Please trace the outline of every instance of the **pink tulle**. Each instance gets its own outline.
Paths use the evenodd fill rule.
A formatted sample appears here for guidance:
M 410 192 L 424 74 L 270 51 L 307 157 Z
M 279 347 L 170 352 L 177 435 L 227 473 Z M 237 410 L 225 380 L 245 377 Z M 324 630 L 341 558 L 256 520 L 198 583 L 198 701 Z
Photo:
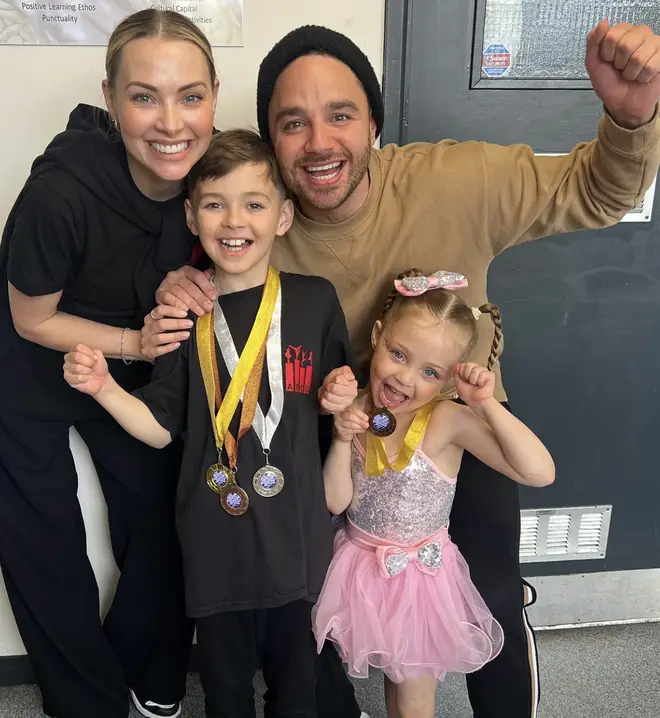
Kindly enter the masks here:
M 336 535 L 334 556 L 321 594 L 313 612 L 313 624 L 319 653 L 326 638 L 333 640 L 352 677 L 367 678 L 370 666 L 381 669 L 394 682 L 424 677 L 433 677 L 441 681 L 448 672 L 473 673 L 498 655 L 503 645 L 503 632 L 470 579 L 469 569 L 460 552 L 444 531 L 441 567 L 430 571 L 412 559 L 403 572 L 391 578 L 384 578 L 375 550 L 382 542 L 350 525 L 351 535 L 357 535 L 362 545 L 371 540 L 374 550 L 362 548 L 348 538 L 346 531 L 342 530 Z

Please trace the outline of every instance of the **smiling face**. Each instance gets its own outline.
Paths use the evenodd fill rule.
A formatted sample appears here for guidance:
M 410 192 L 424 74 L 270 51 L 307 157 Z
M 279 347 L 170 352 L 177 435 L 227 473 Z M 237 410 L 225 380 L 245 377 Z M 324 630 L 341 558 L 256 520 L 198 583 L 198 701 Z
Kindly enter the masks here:
M 248 283 L 257 284 L 266 276 L 271 250 L 275 236 L 282 236 L 289 229 L 293 216 L 293 206 L 291 201 L 285 198 L 272 179 L 269 166 L 265 163 L 246 163 L 238 166 L 223 177 L 201 180 L 193 192 L 192 201 L 186 199 L 186 213 L 190 230 L 197 234 L 206 253 L 216 266 L 216 272 L 232 275 L 241 275 Z
M 375 137 L 375 123 L 371 117 L 366 93 L 357 77 L 347 65 L 334 58 L 321 55 L 308 55 L 299 58 L 289 65 L 278 78 L 269 107 L 269 128 L 275 152 L 284 181 L 297 198 L 305 215 L 319 222 L 337 222 L 347 218 L 359 209 L 367 197 L 369 182 L 367 170 Z
M 376 406 L 384 406 L 394 414 L 414 412 L 444 390 L 452 382 L 455 368 L 469 346 L 471 337 L 466 329 L 452 322 L 441 320 L 426 309 L 414 307 L 400 309 L 384 323 L 377 322 L 371 335 L 374 352 L 370 369 L 370 385 L 372 400 Z
M 130 171 L 136 186 L 147 196 L 154 199 L 166 199 L 180 192 L 181 183 L 193 166 L 205 152 L 211 139 L 217 95 L 217 82 L 212 82 L 207 60 L 201 50 L 192 42 L 154 37 L 132 40 L 123 47 L 118 71 L 111 87 L 106 80 L 103 87 L 106 102 L 112 117 L 118 124 L 127 153 Z

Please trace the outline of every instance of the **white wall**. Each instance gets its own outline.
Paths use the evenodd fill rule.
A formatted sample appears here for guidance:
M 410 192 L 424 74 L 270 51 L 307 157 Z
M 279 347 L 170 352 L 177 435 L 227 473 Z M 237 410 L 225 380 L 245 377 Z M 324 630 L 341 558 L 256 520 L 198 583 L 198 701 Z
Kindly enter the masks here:
M 100 86 L 104 64 L 104 48 L 1 46 L 0 54 L 0 136 L 3 148 L 0 175 L 0 222 L 2 226 L 27 174 L 30 164 L 55 134 L 64 128 L 69 111 L 79 102 L 102 104 Z M 334 0 L 330 2 L 295 0 L 244 0 L 244 48 L 215 48 L 215 55 L 221 83 L 216 126 L 222 128 L 237 126 L 256 126 L 255 98 L 258 67 L 265 54 L 285 33 L 297 26 L 307 24 L 325 25 L 348 35 L 366 52 L 380 78 L 382 71 L 384 11 L 384 0 Z M 116 578 L 116 569 L 110 552 L 105 506 L 89 456 L 78 436 L 72 432 L 72 445 L 80 479 L 79 493 L 88 534 L 88 552 L 99 582 L 103 605 L 107 608 Z M 0 657 L 25 653 L 16 628 L 3 586 L 0 579 Z

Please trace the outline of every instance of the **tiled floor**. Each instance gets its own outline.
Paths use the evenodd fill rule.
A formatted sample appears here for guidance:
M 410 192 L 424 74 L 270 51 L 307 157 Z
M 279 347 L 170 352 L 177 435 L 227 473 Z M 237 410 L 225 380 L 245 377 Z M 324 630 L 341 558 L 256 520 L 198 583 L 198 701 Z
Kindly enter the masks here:
M 660 718 L 660 623 L 619 627 L 545 632 L 539 634 L 538 639 L 542 686 L 542 706 L 538 718 Z M 12 688 L 0 688 L 0 718 L 41 718 L 38 692 L 32 685 Z M 437 716 L 444 718 L 472 718 L 462 678 L 450 677 L 439 690 Z M 375 674 L 370 680 L 357 682 L 357 691 L 362 707 L 374 718 L 385 718 L 380 678 Z M 204 718 L 203 698 L 197 677 L 192 675 L 189 682 L 189 690 L 184 707 L 183 718 Z M 134 711 L 130 718 L 140 718 Z

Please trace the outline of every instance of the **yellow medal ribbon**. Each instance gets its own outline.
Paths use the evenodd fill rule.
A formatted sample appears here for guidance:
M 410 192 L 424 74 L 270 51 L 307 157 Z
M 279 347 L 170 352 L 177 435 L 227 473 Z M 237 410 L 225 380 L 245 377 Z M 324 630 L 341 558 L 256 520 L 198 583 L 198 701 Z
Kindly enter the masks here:
M 259 352 L 243 393 L 243 405 L 241 413 L 239 429 L 236 440 L 228 428 L 224 438 L 225 447 L 229 461 L 230 468 L 235 471 L 237 467 L 238 455 L 238 442 L 252 426 L 256 411 L 266 350 L 265 341 Z M 205 381 L 205 386 L 212 420 L 212 424 L 215 429 L 214 415 L 221 408 L 222 396 L 215 349 L 215 341 L 210 342 L 213 373 L 213 386 Z M 215 396 L 213 401 L 211 393 L 215 387 Z
M 254 323 L 219 409 L 216 414 L 215 405 L 216 393 L 215 378 L 217 371 L 215 359 L 215 346 L 214 313 L 210 312 L 197 319 L 196 330 L 198 355 L 211 415 L 218 453 L 222 448 L 231 422 L 244 389 L 259 357 L 263 363 L 265 344 L 280 285 L 279 273 L 270 265 L 260 306 Z M 258 396 L 258 386 L 255 392 Z
M 394 463 L 390 464 L 386 451 L 383 438 L 378 437 L 367 431 L 367 438 L 366 475 L 371 476 L 381 476 L 387 467 L 395 471 L 401 471 L 408 466 L 415 452 L 421 443 L 437 402 L 432 401 L 419 409 L 405 436 L 401 449 Z

